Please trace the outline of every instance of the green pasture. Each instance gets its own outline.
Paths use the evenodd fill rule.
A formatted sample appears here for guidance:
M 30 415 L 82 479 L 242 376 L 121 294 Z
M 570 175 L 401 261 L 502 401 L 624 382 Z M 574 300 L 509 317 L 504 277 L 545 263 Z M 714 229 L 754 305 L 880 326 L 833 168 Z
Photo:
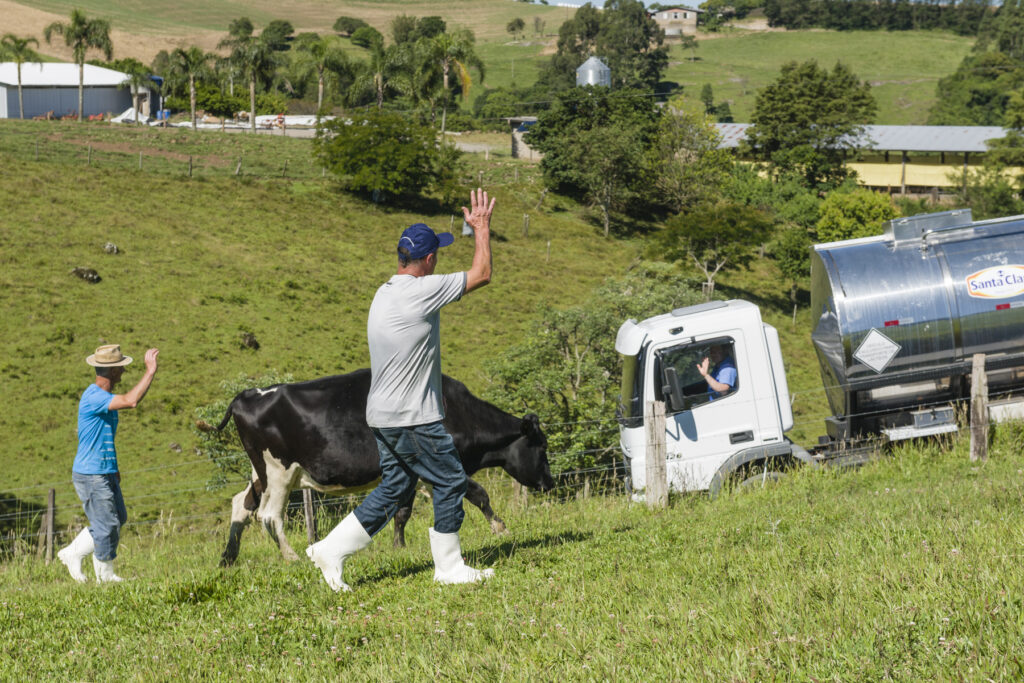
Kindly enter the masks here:
M 59 482 L 59 506 L 74 501 L 67 474 L 74 454 L 77 399 L 92 378 L 83 358 L 104 341 L 117 342 L 138 359 L 150 345 L 161 348 L 161 370 L 145 403 L 124 418 L 118 439 L 127 490 L 166 491 L 135 507 L 135 518 L 154 519 L 167 509 L 181 515 L 193 500 L 204 509 L 225 509 L 231 491 L 204 492 L 213 467 L 193 454 L 193 409 L 220 397 L 220 382 L 242 374 L 261 375 L 272 368 L 300 380 L 350 371 L 368 365 L 364 321 L 374 291 L 395 270 L 394 245 L 402 228 L 419 220 L 460 233 L 461 211 L 428 203 L 417 210 L 353 200 L 309 164 L 310 141 L 209 131 L 139 129 L 58 122 L 2 122 L 0 156 L 5 170 L 0 190 L 0 294 L 0 363 L 9 395 L 22 397 L 22 408 L 0 416 L 0 458 L 9 472 L 4 487 L 26 502 L 41 503 L 49 484 Z M 605 278 L 621 274 L 638 252 L 632 240 L 605 240 L 594 225 L 581 220 L 579 207 L 549 194 L 537 210 L 541 192 L 535 167 L 522 165 L 518 178 L 508 156 L 475 161 L 466 184 L 480 181 L 496 196 L 493 284 L 445 313 L 444 370 L 479 392 L 484 388 L 483 362 L 519 340 L 541 308 L 575 304 Z M 473 250 L 471 239 L 460 239 L 442 255 L 441 271 L 468 268 Z M 71 274 L 74 267 L 95 268 L 103 281 L 92 285 Z M 244 333 L 253 333 L 261 348 L 252 351 L 241 343 Z M 139 378 L 141 362 L 128 369 L 127 384 Z M 185 174 L 190 153 L 197 171 L 191 180 Z M 523 214 L 530 213 L 529 236 L 523 237 Z M 238 156 L 243 158 L 242 174 L 234 176 Z M 122 253 L 104 252 L 109 241 Z
M 716 39 L 699 34 L 697 50 L 683 50 L 676 42 L 671 48 L 670 65 L 663 78 L 682 84 L 689 107 L 701 110 L 700 91 L 704 83 L 712 83 L 716 102 L 729 102 L 735 121 L 749 122 L 757 91 L 778 77 L 780 68 L 785 62 L 815 59 L 830 70 L 838 60 L 848 65 L 858 77 L 869 82 L 879 106 L 875 123 L 896 125 L 923 124 L 934 101 L 937 82 L 954 71 L 973 45 L 973 39 L 944 32 L 884 32 L 807 30 L 803 31 L 755 32 L 738 31 Z
M 118 562 L 127 583 L 117 585 L 75 584 L 57 561 L 47 566 L 27 549 L 0 564 L 0 675 L 7 680 L 470 680 L 836 680 L 1019 680 L 1024 674 L 1024 533 L 1024 476 L 1021 459 L 1024 435 L 1020 425 L 999 427 L 988 463 L 971 464 L 966 438 L 909 448 L 855 471 L 800 470 L 769 489 L 729 493 L 713 502 L 700 495 L 674 498 L 669 508 L 655 513 L 619 494 L 589 498 L 570 491 L 516 500 L 506 479 L 485 478 L 495 507 L 508 523 L 509 534 L 493 537 L 476 510 L 467 510 L 462 550 L 472 565 L 495 567 L 495 577 L 478 586 L 435 586 L 426 532 L 431 512 L 421 502 L 408 527 L 409 548 L 392 550 L 388 529 L 344 567 L 353 593 L 333 594 L 308 560 L 285 564 L 264 533 L 248 530 L 235 568 L 216 569 L 226 526 L 201 526 L 170 516 L 126 535 Z M 298 549 L 306 545 L 301 525 L 292 523 L 290 537 Z M 322 534 L 337 520 L 320 518 Z

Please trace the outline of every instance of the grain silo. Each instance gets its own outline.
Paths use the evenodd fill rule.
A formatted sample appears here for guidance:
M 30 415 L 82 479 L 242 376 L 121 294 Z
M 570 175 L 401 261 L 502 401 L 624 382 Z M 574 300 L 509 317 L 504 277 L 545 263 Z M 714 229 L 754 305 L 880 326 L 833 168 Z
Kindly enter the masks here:
M 588 85 L 611 87 L 611 72 L 608 66 L 603 63 L 599 58 L 592 56 L 583 63 L 576 71 L 576 83 L 577 87 Z

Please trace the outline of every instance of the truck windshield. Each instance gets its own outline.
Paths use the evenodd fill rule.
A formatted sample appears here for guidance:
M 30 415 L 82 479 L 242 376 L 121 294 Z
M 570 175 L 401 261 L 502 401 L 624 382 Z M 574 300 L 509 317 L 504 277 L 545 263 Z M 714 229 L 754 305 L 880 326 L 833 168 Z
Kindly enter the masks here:
M 709 402 L 721 399 L 738 391 L 738 375 L 735 359 L 734 340 L 730 338 L 719 338 L 693 344 L 677 346 L 657 352 L 659 376 L 663 376 L 665 367 L 673 367 L 681 385 L 685 409 L 690 409 Z M 705 371 L 711 381 L 705 380 L 701 373 L 701 368 L 706 364 Z

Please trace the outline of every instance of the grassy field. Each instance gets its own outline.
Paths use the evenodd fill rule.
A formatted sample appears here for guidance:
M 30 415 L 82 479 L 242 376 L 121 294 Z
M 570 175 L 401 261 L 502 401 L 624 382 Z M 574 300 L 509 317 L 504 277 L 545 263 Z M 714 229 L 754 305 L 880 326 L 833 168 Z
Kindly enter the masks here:
M 665 511 L 653 512 L 624 498 L 532 497 L 527 507 L 513 500 L 509 486 L 487 481 L 494 503 L 512 532 L 491 537 L 481 517 L 470 510 L 463 531 L 463 549 L 471 564 L 495 567 L 497 576 L 480 586 L 434 586 L 426 530 L 431 515 L 422 504 L 409 524 L 409 548 L 393 551 L 386 533 L 345 565 L 354 593 L 332 594 L 310 562 L 282 563 L 264 535 L 250 532 L 235 569 L 215 569 L 224 529 L 196 528 L 170 517 L 124 540 L 118 566 L 129 581 L 118 586 L 75 585 L 58 562 L 47 566 L 26 553 L 0 564 L 0 674 L 6 680 L 317 680 L 343 677 L 390 681 L 467 680 L 1017 680 L 1024 676 L 1024 575 L 1019 569 L 1024 542 L 1023 428 L 1001 427 L 988 463 L 969 463 L 966 439 L 911 448 L 853 472 L 800 471 L 768 490 L 729 494 L 711 503 L 699 496 L 677 498 Z M 303 547 L 302 530 L 293 524 L 291 542 Z
M 207 491 L 214 466 L 194 453 L 193 410 L 219 396 L 221 381 L 274 370 L 304 379 L 366 366 L 365 318 L 374 289 L 394 270 L 392 250 L 400 228 L 422 218 L 447 230 L 454 207 L 395 208 L 361 202 L 339 192 L 308 162 L 309 140 L 53 122 L 0 122 L 0 364 L 13 405 L 0 416 L 0 460 L 7 474 L 0 498 L 0 517 L 42 502 L 48 487 L 57 488 L 59 544 L 84 522 L 69 480 L 78 396 L 92 378 L 83 360 L 101 342 L 116 341 L 137 358 L 148 345 L 161 347 L 161 371 L 145 403 L 122 418 L 118 447 L 132 525 L 126 528 L 118 569 L 132 581 L 120 586 L 78 586 L 58 563 L 45 565 L 35 555 L 35 538 L 21 539 L 0 563 L 0 678 L 6 680 L 333 679 L 348 675 L 384 680 L 633 680 L 878 680 L 1018 680 L 1023 674 L 1024 575 L 1018 569 L 1024 545 L 1024 427 L 999 427 L 989 463 L 969 463 L 966 437 L 908 447 L 854 472 L 800 470 L 769 490 L 729 494 L 712 503 L 697 495 L 674 498 L 670 509 L 653 514 L 618 492 L 595 498 L 569 487 L 521 502 L 503 474 L 481 478 L 512 533 L 493 537 L 478 512 L 468 509 L 462 546 L 472 564 L 496 567 L 497 577 L 481 587 L 435 587 L 426 536 L 432 513 L 420 502 L 409 528 L 410 548 L 394 551 L 386 534 L 347 566 L 355 594 L 331 594 L 309 562 L 284 564 L 264 534 L 249 530 L 236 568 L 218 571 L 233 488 Z M 494 284 L 445 313 L 445 370 L 478 391 L 486 384 L 482 363 L 521 339 L 539 309 L 578 303 L 604 279 L 621 275 L 640 250 L 639 239 L 603 239 L 578 205 L 549 194 L 541 207 L 536 167 L 495 154 L 470 157 L 471 170 L 497 197 Z M 795 319 L 770 260 L 720 278 L 718 294 L 754 300 L 780 332 L 797 416 L 796 441 L 811 444 L 825 411 L 808 336 L 809 314 L 803 307 Z M 473 246 L 463 238 L 442 254 L 442 271 L 467 267 Z M 76 266 L 96 268 L 103 281 L 90 285 L 69 273 Z M 304 548 L 304 530 L 294 523 L 289 532 L 294 547 Z M 529 237 L 521 235 L 522 214 L 531 214 Z M 255 335 L 259 350 L 244 347 L 244 333 Z M 140 376 L 138 362 L 126 374 L 128 384 Z M 321 534 L 337 520 L 322 515 Z
M 114 132 L 110 126 L 3 122 L 0 147 L 5 173 L 0 188 L 0 307 L 3 321 L 0 364 L 11 396 L 23 396 L 23 408 L 0 417 L 0 459 L 9 469 L 4 489 L 28 501 L 41 502 L 48 483 L 60 482 L 61 524 L 74 512 L 74 495 L 66 481 L 74 450 L 75 408 L 80 393 L 92 379 L 83 359 L 101 342 L 116 341 L 138 358 L 149 345 L 161 348 L 161 372 L 146 402 L 124 420 L 118 443 L 128 488 L 153 494 L 135 512 L 136 519 L 154 519 L 170 505 L 180 515 L 194 501 L 205 510 L 224 509 L 231 492 L 206 493 L 203 488 L 212 466 L 192 454 L 192 410 L 220 396 L 219 383 L 245 373 L 258 376 L 271 369 L 302 379 L 350 371 L 368 365 L 364 321 L 374 290 L 394 271 L 393 247 L 402 228 L 423 218 L 442 229 L 461 227 L 448 206 L 412 211 L 354 201 L 308 168 L 309 140 L 174 130 L 130 129 Z M 581 220 L 576 206 L 550 194 L 536 211 L 541 189 L 535 167 L 523 165 L 517 184 L 512 162 L 496 155 L 477 164 L 485 186 L 497 196 L 494 284 L 445 313 L 445 370 L 478 391 L 484 387 L 483 361 L 520 338 L 540 308 L 574 303 L 607 277 L 621 273 L 638 252 L 631 241 L 601 239 L 595 227 Z M 442 255 L 441 271 L 467 268 L 471 260 L 472 240 L 460 239 Z M 75 267 L 95 268 L 103 281 L 92 285 L 70 274 Z M 244 162 L 242 175 L 234 177 L 236 156 L 259 157 L 266 175 L 254 176 L 256 161 Z M 254 334 L 261 347 L 255 352 L 241 344 L 244 332 Z M 291 171 L 307 169 L 306 177 L 280 176 L 286 160 Z M 529 237 L 522 237 L 522 214 L 531 213 Z M 196 177 L 187 178 L 187 155 L 194 154 Z M 139 378 L 138 363 L 127 371 L 126 383 Z M 107 241 L 116 244 L 121 254 L 104 253 Z M 33 138 L 40 140 L 40 161 L 35 161 Z M 93 145 L 93 166 L 87 166 L 88 146 Z M 143 171 L 136 169 L 140 151 L 144 157 Z
M 954 71 L 973 44 L 973 39 L 942 32 L 845 32 L 815 30 L 811 31 L 753 32 L 740 31 L 718 38 L 698 37 L 698 48 L 694 51 L 681 49 L 678 44 L 673 45 L 665 79 L 683 84 L 690 107 L 703 109 L 699 94 L 704 83 L 712 84 L 716 102 L 729 102 L 735 121 L 748 122 L 757 91 L 778 77 L 780 67 L 786 62 L 814 59 L 830 70 L 838 60 L 847 64 L 858 77 L 869 82 L 879 107 L 875 123 L 895 125 L 923 124 L 935 99 L 938 80 Z

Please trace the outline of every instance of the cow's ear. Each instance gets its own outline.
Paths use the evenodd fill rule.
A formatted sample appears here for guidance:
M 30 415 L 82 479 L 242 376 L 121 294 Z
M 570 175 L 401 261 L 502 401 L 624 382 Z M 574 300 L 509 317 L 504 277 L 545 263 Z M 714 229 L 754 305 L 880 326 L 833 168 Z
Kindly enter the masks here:
M 539 417 L 535 414 L 531 414 L 524 415 L 521 427 L 521 433 L 527 436 L 538 433 L 540 430 L 540 424 Z

